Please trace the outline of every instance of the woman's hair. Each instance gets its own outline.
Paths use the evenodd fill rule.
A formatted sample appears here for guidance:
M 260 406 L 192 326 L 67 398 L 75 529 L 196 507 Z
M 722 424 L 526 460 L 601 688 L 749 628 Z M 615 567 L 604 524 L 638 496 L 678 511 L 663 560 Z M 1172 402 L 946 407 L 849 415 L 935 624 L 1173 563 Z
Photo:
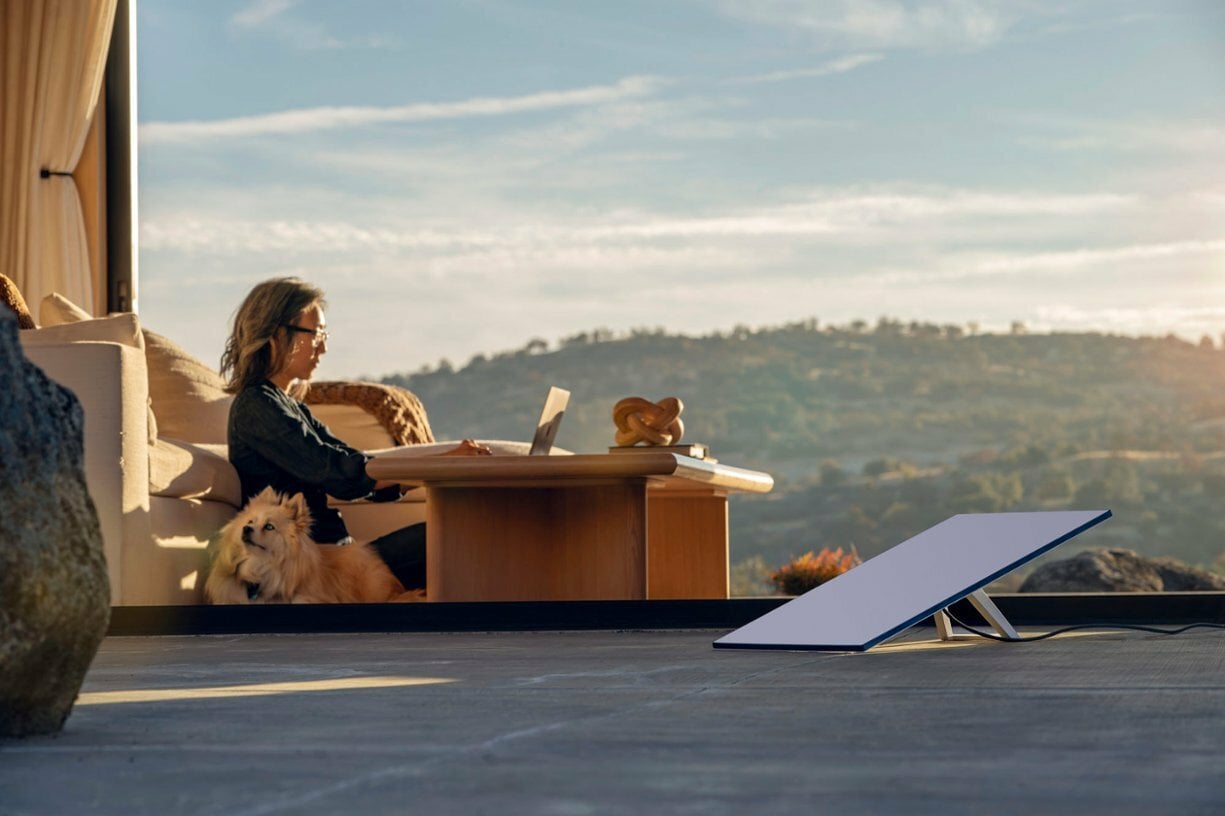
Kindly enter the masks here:
M 267 280 L 255 286 L 247 296 L 233 317 L 232 329 L 221 359 L 221 375 L 227 379 L 226 391 L 235 394 L 250 386 L 274 376 L 287 362 L 292 346 L 287 325 L 293 323 L 306 309 L 315 304 L 325 305 L 322 290 L 297 278 L 287 277 Z M 284 342 L 273 342 L 279 335 Z

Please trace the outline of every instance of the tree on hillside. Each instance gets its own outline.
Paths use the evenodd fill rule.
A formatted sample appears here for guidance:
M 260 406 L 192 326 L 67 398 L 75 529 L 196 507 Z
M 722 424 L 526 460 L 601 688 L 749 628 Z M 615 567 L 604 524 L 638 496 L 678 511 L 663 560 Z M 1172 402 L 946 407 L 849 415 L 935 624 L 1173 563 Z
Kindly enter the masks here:
M 819 467 L 819 484 L 823 487 L 836 487 L 845 484 L 849 478 L 849 474 L 841 467 L 837 461 L 830 459 L 823 460 Z

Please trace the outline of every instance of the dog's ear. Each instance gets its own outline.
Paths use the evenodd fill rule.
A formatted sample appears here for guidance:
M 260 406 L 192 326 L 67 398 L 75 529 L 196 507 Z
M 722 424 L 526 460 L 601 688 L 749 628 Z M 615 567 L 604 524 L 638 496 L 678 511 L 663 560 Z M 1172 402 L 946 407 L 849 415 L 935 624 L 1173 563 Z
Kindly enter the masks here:
M 304 518 L 309 520 L 310 512 L 303 493 L 297 493 L 290 497 L 283 500 L 282 505 L 291 518 L 300 523 Z
M 274 504 L 279 503 L 281 497 L 271 486 L 267 486 L 258 494 L 252 498 L 252 501 L 264 501 Z

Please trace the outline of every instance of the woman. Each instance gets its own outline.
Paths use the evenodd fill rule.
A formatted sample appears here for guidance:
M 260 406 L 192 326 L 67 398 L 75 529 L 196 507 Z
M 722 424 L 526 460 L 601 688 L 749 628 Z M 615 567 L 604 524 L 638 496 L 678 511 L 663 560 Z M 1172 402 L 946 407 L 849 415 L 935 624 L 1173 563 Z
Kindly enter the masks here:
M 339 511 L 327 505 L 327 497 L 389 501 L 401 497 L 400 484 L 371 479 L 364 470 L 369 457 L 331 434 L 300 400 L 328 344 L 322 290 L 296 278 L 277 278 L 256 285 L 239 307 L 222 357 L 221 372 L 227 379 L 227 391 L 235 395 L 228 419 L 229 458 L 239 474 L 244 501 L 268 487 L 284 494 L 303 493 L 313 518 L 311 537 L 320 544 L 344 544 L 352 541 Z M 370 542 L 406 589 L 425 586 L 425 524 L 416 524 Z M 442 455 L 482 455 L 490 451 L 467 439 L 456 448 Z

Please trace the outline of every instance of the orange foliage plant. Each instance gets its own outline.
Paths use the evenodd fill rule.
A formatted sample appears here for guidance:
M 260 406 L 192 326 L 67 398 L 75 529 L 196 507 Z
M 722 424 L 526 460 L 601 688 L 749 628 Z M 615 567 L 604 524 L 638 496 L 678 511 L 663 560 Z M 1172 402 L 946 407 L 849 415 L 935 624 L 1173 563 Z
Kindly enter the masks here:
M 816 554 L 810 551 L 773 571 L 769 578 L 784 595 L 799 595 L 849 570 L 860 562 L 858 555 L 853 546 L 848 554 L 840 547 L 835 550 L 826 547 Z

